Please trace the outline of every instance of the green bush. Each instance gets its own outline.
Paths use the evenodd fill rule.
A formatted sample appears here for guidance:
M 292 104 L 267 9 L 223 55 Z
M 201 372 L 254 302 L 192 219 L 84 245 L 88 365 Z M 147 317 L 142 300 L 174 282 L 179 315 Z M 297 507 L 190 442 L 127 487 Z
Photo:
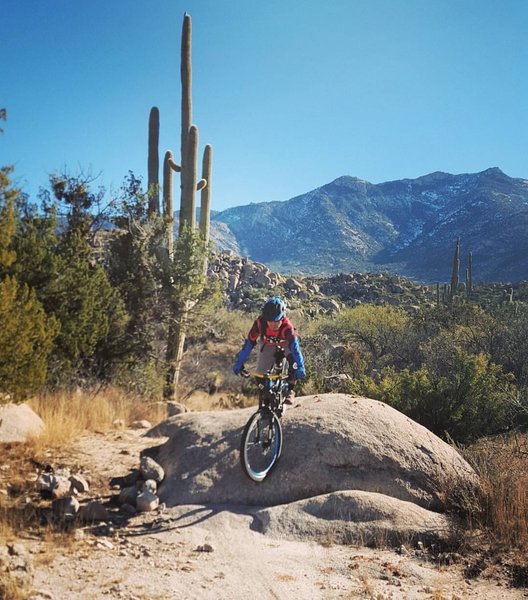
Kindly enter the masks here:
M 53 345 L 53 340 L 57 330 L 56 321 L 46 315 L 34 292 L 26 286 L 20 286 L 16 280 L 8 276 L 0 282 L 0 391 L 14 401 L 18 401 L 39 390 L 46 380 L 48 357 Z

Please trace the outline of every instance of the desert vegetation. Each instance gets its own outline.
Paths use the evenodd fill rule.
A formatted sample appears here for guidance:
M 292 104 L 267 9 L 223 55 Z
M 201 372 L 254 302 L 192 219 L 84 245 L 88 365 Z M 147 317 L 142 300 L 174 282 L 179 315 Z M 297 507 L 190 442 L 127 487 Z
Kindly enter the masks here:
M 42 192 L 39 210 L 10 182 L 11 170 L 3 168 L 0 186 L 0 310 L 3 325 L 0 335 L 0 390 L 3 402 L 31 400 L 42 414 L 60 402 L 74 406 L 76 389 L 97 399 L 108 390 L 120 389 L 122 398 L 141 398 L 145 407 L 163 397 L 170 298 L 163 278 L 167 276 L 160 265 L 157 241 L 166 229 L 163 220 L 148 215 L 148 198 L 141 188 L 141 182 L 131 174 L 123 186 L 120 196 L 105 203 L 101 191 L 93 192 L 86 178 L 52 175 L 49 190 Z M 310 377 L 303 383 L 304 392 L 340 391 L 361 394 L 387 402 L 442 437 L 463 446 L 475 467 L 491 481 L 480 518 L 503 536 L 514 513 L 522 519 L 526 499 L 513 482 L 522 482 L 526 467 L 525 442 L 519 442 L 528 422 L 528 374 L 526 370 L 528 308 L 523 300 L 490 302 L 488 297 L 458 295 L 448 304 L 430 302 L 418 307 L 362 304 L 328 315 L 311 318 L 301 309 L 293 316 L 301 334 Z M 172 288 L 183 280 L 199 302 L 187 326 L 186 357 L 182 372 L 181 399 L 199 390 L 203 407 L 229 408 L 243 405 L 253 389 L 230 375 L 230 363 L 255 316 L 223 307 L 222 289 L 212 286 L 190 286 L 194 273 L 202 273 L 206 247 L 195 237 L 185 240 L 200 247 L 191 263 L 175 243 Z M 73 433 L 95 427 L 93 416 L 98 400 L 69 413 L 79 422 L 63 426 Z M 513 453 L 509 470 L 492 467 L 494 461 L 503 461 L 505 453 Z M 518 523 L 511 538 L 517 545 L 527 542 Z M 510 495 L 501 497 L 502 509 L 490 509 L 498 492 Z M 509 475 L 508 484 L 499 485 L 497 478 Z M 54 433 L 54 440 L 62 439 L 60 432 Z M 486 461 L 479 459 L 486 447 Z M 264 298 L 266 290 L 254 290 Z M 511 469 L 520 469 L 512 478 Z

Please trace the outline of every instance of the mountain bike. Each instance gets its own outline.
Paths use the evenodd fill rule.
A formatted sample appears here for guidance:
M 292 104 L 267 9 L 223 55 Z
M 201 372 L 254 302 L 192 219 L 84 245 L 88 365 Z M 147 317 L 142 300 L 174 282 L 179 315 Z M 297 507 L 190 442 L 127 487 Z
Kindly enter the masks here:
M 259 400 L 259 408 L 250 418 L 246 424 L 241 438 L 240 457 L 242 467 L 247 476 L 256 482 L 262 482 L 276 464 L 281 455 L 283 438 L 280 418 L 285 411 L 284 402 L 287 393 L 288 365 L 283 350 L 279 348 L 276 354 L 275 363 L 271 371 L 263 375 L 255 372 L 250 373 L 243 368 L 240 374 L 246 377 L 254 377 L 258 380 Z

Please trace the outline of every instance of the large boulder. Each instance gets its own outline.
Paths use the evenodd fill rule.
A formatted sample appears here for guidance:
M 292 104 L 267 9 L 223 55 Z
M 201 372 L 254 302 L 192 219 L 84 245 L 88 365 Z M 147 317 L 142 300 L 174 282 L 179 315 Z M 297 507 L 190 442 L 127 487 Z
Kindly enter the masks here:
M 282 418 L 284 438 L 282 457 L 273 472 L 261 483 L 255 483 L 245 476 L 239 462 L 239 449 L 243 426 L 255 409 L 191 413 L 175 416 L 150 430 L 149 435 L 170 437 L 160 448 L 155 459 L 165 470 L 165 478 L 159 489 L 160 500 L 170 506 L 181 504 L 239 504 L 266 507 L 289 503 L 341 490 L 356 490 L 381 494 L 433 510 L 442 511 L 444 491 L 460 480 L 477 481 L 474 472 L 455 450 L 428 430 L 387 405 L 371 399 L 342 394 L 326 394 L 301 398 L 299 407 L 290 409 Z
M 44 430 L 44 423 L 40 417 L 26 404 L 17 405 L 10 403 L 0 407 L 0 443 L 25 442 L 30 436 L 38 436 Z

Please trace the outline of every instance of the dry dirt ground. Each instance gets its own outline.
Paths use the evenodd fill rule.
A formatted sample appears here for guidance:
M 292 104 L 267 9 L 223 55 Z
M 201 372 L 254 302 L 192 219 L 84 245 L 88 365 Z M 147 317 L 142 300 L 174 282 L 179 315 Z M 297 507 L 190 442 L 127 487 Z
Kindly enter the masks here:
M 451 600 L 470 598 L 503 599 L 528 598 L 528 589 L 511 587 L 506 571 L 496 567 L 483 569 L 476 578 L 468 566 L 468 559 L 461 557 L 454 565 L 440 565 L 415 550 L 377 549 L 336 545 L 329 539 L 316 543 L 271 538 L 252 530 L 252 510 L 234 507 L 181 506 L 138 515 L 80 529 L 69 535 L 64 545 L 56 545 L 52 554 L 47 549 L 44 560 L 42 539 L 21 538 L 34 557 L 33 600 L 115 599 L 132 600 L 190 599 L 295 598 L 316 599 L 320 598 L 417 599 Z M 67 455 L 49 457 L 54 465 L 66 465 L 84 473 L 91 483 L 89 498 L 102 498 L 107 502 L 119 492 L 110 486 L 111 478 L 122 477 L 139 466 L 139 450 L 165 441 L 142 437 L 142 431 L 126 431 L 90 436 L 79 440 Z

